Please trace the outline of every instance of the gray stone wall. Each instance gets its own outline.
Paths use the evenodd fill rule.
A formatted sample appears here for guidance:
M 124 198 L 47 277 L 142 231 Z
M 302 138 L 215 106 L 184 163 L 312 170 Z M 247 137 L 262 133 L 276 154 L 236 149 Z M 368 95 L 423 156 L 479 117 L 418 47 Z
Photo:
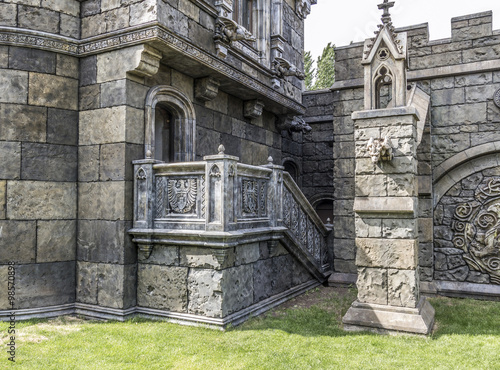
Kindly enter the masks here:
M 75 260 L 77 229 L 77 195 L 78 93 L 78 58 L 46 51 L 10 46 L 1 46 L 0 52 L 0 156 L 3 162 L 0 168 L 0 227 L 1 233 L 0 268 L 6 271 L 6 264 L 10 261 L 17 263 L 16 274 L 16 308 L 30 308 L 63 304 L 74 302 Z M 8 309 L 5 290 L 0 299 L 0 309 Z M 21 5 L 1 3 L 2 6 L 22 7 Z
M 80 34 L 80 1 L 76 0 L 8 0 L 0 2 L 0 26 L 18 27 L 20 28 L 51 33 L 74 38 L 79 38 Z
M 475 172 L 459 168 L 471 168 L 473 159 L 496 152 L 493 148 L 498 140 L 498 126 L 500 110 L 494 103 L 493 96 L 500 87 L 500 66 L 497 62 L 500 45 L 500 31 L 491 29 L 492 12 L 487 12 L 454 18 L 451 23 L 452 37 L 448 39 L 430 41 L 427 25 L 414 26 L 397 29 L 402 32 L 407 32 L 409 49 L 408 74 L 408 84 L 416 84 L 431 97 L 430 110 L 421 142 L 417 150 L 419 187 L 419 232 L 420 250 L 419 257 L 421 281 L 442 280 L 463 281 L 487 283 L 483 275 L 475 276 L 462 260 L 457 268 L 468 271 L 456 276 L 450 272 L 453 264 L 441 263 L 443 243 L 453 234 L 451 218 L 442 217 L 442 209 L 450 200 L 448 190 L 456 185 L 460 189 L 465 178 Z M 336 81 L 332 88 L 333 103 L 335 222 L 335 270 L 341 272 L 355 272 L 353 264 L 354 254 L 352 201 L 354 193 L 354 179 L 352 162 L 355 152 L 351 112 L 361 110 L 363 106 L 363 70 L 361 64 L 363 44 L 358 43 L 336 49 Z M 304 102 L 309 108 L 305 118 L 310 121 L 322 113 L 316 109 L 325 92 L 309 92 L 304 95 Z M 453 190 L 454 204 L 467 201 L 466 191 Z M 440 214 L 432 222 L 434 210 Z
M 216 258 L 210 248 L 156 245 L 149 259 L 139 256 L 137 302 L 138 306 L 176 312 L 194 314 L 209 317 L 222 318 L 313 279 L 311 275 L 281 245 L 270 249 L 267 242 L 245 244 L 229 249 L 227 255 L 223 261 Z

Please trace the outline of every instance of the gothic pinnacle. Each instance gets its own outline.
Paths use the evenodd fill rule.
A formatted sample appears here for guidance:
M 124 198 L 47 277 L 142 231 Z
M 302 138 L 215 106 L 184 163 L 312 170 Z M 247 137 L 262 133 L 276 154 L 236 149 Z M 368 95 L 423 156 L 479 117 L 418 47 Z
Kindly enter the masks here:
M 395 2 L 393 1 L 384 0 L 384 2 L 383 3 L 378 5 L 378 8 L 382 10 L 383 10 L 382 20 L 383 24 L 386 24 L 391 22 L 391 17 L 389 11 L 390 8 L 394 6 Z

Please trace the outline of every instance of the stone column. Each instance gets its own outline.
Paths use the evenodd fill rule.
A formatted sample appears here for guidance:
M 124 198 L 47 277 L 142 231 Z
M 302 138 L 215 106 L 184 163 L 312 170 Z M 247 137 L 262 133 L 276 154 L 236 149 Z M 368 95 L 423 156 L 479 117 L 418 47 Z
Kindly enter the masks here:
M 412 106 L 391 109 L 363 111 L 352 113 L 355 124 L 356 158 L 355 190 L 356 196 L 354 205 L 357 255 L 356 260 L 358 271 L 358 298 L 343 318 L 345 330 L 399 331 L 421 334 L 429 334 L 434 320 L 434 310 L 419 292 L 418 269 L 418 208 L 417 159 L 416 154 L 418 113 Z

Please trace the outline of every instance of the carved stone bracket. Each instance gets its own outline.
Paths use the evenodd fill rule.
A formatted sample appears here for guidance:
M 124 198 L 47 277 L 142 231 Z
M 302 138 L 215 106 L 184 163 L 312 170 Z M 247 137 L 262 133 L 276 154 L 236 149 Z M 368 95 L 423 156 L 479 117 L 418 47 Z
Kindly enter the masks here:
M 251 32 L 250 32 L 240 25 L 233 20 L 223 16 L 219 16 L 216 21 L 215 28 L 214 40 L 217 54 L 219 57 L 224 58 L 227 56 L 228 49 L 232 47 L 232 43 L 235 41 L 245 40 L 248 41 L 256 41 L 255 35 L 254 37 Z
M 148 45 L 144 45 L 137 67 L 133 70 L 128 72 L 128 73 L 140 78 L 152 76 L 158 72 L 159 67 L 162 56 L 161 52 L 152 47 Z
M 316 4 L 318 0 L 297 0 L 296 3 L 296 11 L 300 18 L 304 20 L 310 14 L 311 10 L 311 5 Z
M 299 116 L 294 116 L 286 115 L 278 118 L 277 125 L 278 129 L 284 131 L 282 130 L 287 130 L 291 132 L 301 132 L 306 133 L 311 131 L 313 129 Z
M 213 100 L 217 96 L 220 83 L 217 79 L 209 76 L 209 77 L 202 78 L 195 80 L 195 97 L 200 100 L 207 101 Z
M 257 99 L 258 100 L 253 100 L 245 101 L 244 106 L 244 117 L 249 118 L 257 118 L 261 116 L 265 105 L 262 101 Z
M 499 108 L 500 108 L 500 89 L 499 89 L 494 93 L 493 100 L 495 105 Z
M 229 253 L 228 249 L 213 249 L 213 254 L 222 268 L 228 257 Z
M 138 245 L 139 251 L 147 260 L 150 257 L 153 250 L 153 245 L 151 244 L 140 244 Z
M 373 163 L 377 163 L 380 161 L 391 161 L 393 158 L 393 150 L 390 136 L 386 136 L 388 137 L 378 139 L 370 138 L 370 139 L 367 145 L 367 149 Z
M 275 76 L 279 78 L 284 78 L 288 76 L 295 76 L 301 80 L 305 80 L 305 74 L 301 71 L 294 65 L 288 61 L 280 57 L 276 57 L 272 64 L 272 70 Z

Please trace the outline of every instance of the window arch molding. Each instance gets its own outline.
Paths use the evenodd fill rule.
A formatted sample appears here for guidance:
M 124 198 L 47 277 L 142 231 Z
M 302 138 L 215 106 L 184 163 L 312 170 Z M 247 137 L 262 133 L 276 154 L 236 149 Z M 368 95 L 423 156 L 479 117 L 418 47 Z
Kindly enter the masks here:
M 172 115 L 174 122 L 173 134 L 175 135 L 174 160 L 176 162 L 195 161 L 196 125 L 196 116 L 194 107 L 192 103 L 186 95 L 175 87 L 164 85 L 160 85 L 151 88 L 148 92 L 145 103 L 145 158 L 155 158 L 155 107 L 159 103 L 168 110 Z
M 302 167 L 301 167 L 299 162 L 298 162 L 294 159 L 290 157 L 286 157 L 282 159 L 282 166 L 284 166 L 286 171 L 287 171 L 287 165 L 291 165 L 294 168 L 295 172 L 295 177 L 291 172 L 290 174 L 298 186 L 301 187 L 302 185 Z

